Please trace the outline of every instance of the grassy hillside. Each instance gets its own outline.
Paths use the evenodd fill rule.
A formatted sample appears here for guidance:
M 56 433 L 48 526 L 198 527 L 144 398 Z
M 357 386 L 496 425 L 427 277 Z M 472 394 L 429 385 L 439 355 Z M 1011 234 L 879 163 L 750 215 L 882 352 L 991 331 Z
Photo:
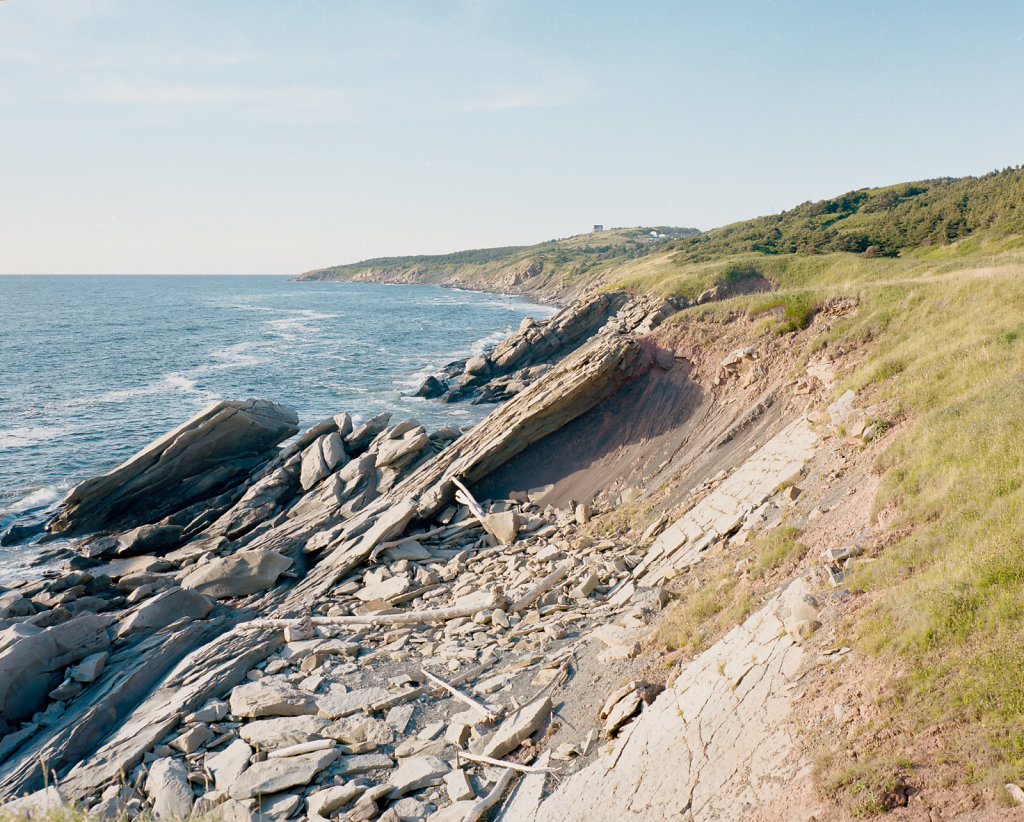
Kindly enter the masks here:
M 624 262 L 655 254 L 675 239 L 696 234 L 698 229 L 661 226 L 629 229 L 615 229 L 579 235 L 529 246 L 516 246 L 462 251 L 449 254 L 378 258 L 306 272 L 297 278 L 303 280 L 390 280 L 453 284 L 490 283 L 496 288 L 517 286 L 529 281 L 536 286 L 554 282 L 564 286 L 584 277 L 591 278 L 613 270 Z M 665 236 L 655 238 L 652 232 Z
M 860 192 L 679 241 L 657 255 L 623 264 L 618 284 L 631 289 L 692 297 L 711 284 L 734 284 L 750 276 L 768 279 L 774 290 L 737 296 L 682 311 L 672 321 L 699 325 L 701 317 L 743 314 L 760 320 L 759 335 L 787 334 L 806 357 L 822 346 L 857 354 L 834 395 L 852 387 L 860 392 L 859 403 L 888 409 L 888 446 L 874 468 L 884 479 L 874 508 L 886 518 L 885 539 L 855 585 L 865 593 L 865 607 L 843 639 L 896 673 L 878 688 L 877 704 L 884 720 L 850 741 L 850 756 L 863 764 L 903 751 L 915 756 L 921 735 L 942 740 L 933 755 L 977 779 L 999 784 L 1024 778 L 1024 476 L 1024 194 L 1024 171 L 1011 170 L 976 179 L 946 180 Z M 819 306 L 834 297 L 853 297 L 859 310 L 833 321 L 827 334 L 801 335 Z M 828 250 L 828 244 L 786 253 L 778 248 L 810 234 L 840 245 L 855 235 L 886 250 L 886 254 Z M 783 238 L 772 251 L 754 247 L 773 223 Z M 884 210 L 873 205 L 892 194 Z

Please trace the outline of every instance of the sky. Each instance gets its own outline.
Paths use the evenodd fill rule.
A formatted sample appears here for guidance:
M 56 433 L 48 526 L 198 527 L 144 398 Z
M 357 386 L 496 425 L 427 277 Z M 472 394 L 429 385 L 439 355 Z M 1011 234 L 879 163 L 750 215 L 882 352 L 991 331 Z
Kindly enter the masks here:
M 588 231 L 593 226 L 680 225 L 706 229 L 864 187 L 932 177 L 974 175 L 1024 162 L 1024 4 L 1017 2 L 770 0 L 635 2 L 545 0 L 0 0 L 0 273 L 247 273 L 286 274 L 373 257 L 534 243 Z

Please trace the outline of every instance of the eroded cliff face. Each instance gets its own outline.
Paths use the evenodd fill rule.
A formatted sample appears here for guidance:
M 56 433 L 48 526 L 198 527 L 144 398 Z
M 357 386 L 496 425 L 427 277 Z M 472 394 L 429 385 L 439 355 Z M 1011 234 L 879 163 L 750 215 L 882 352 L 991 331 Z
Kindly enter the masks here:
M 822 352 L 801 364 L 789 340 L 762 334 L 744 317 L 665 324 L 671 307 L 624 299 L 563 358 L 535 373 L 473 430 L 427 432 L 413 420 L 394 423 L 385 415 L 357 425 L 344 413 L 318 423 L 230 488 L 121 533 L 87 539 L 63 576 L 26 583 L 1 599 L 0 686 L 6 660 L 35 653 L 38 702 L 9 720 L 0 744 L 0 791 L 10 797 L 44 786 L 43 763 L 60 777 L 60 793 L 105 813 L 219 811 L 234 818 L 462 819 L 490 797 L 496 817 L 509 820 L 830 818 L 812 783 L 810 736 L 830 676 L 862 663 L 836 640 L 836 628 L 857 603 L 842 581 L 873 534 L 871 460 L 879 447 L 868 410 L 851 393 L 829 407 L 838 365 Z M 701 653 L 667 655 L 663 633 L 692 596 L 723 591 L 739 603 L 732 624 L 715 615 Z M 550 354 L 545 337 L 522 329 L 493 354 L 499 378 Z M 752 536 L 781 530 L 800 522 L 812 550 L 775 565 Z M 89 638 L 67 658 L 44 650 L 46 631 L 72 631 L 83 613 Z M 565 316 L 587 316 L 594 304 L 583 303 Z

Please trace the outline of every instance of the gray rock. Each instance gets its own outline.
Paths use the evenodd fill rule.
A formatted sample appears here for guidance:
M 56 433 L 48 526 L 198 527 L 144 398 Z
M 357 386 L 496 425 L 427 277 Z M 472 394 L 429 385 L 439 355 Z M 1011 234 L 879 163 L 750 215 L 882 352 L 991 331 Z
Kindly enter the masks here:
M 321 441 L 321 450 L 324 461 L 330 471 L 333 471 L 347 462 L 347 454 L 341 436 L 336 432 L 324 437 Z
M 202 594 L 217 599 L 247 595 L 270 587 L 285 570 L 292 564 L 292 560 L 275 551 L 263 549 L 242 551 L 227 557 L 215 559 L 199 565 L 181 581 L 182 588 L 195 590 Z
M 239 730 L 240 737 L 254 747 L 267 751 L 281 749 L 313 739 L 317 739 L 327 735 L 321 732 L 331 724 L 328 719 L 311 715 L 298 715 L 256 720 L 245 724 Z
M 87 657 L 79 663 L 68 670 L 67 674 L 69 678 L 82 683 L 90 683 L 96 680 L 99 676 L 109 655 L 107 651 L 101 651 Z
M 320 715 L 332 719 L 338 719 L 359 712 L 376 703 L 388 698 L 391 694 L 387 689 L 374 686 L 367 688 L 354 690 L 346 693 L 334 690 L 315 698 Z
M 337 751 L 329 750 L 306 755 L 283 758 L 270 759 L 255 763 L 240 775 L 230 790 L 231 798 L 242 799 L 276 793 L 297 786 L 304 786 L 309 784 L 317 774 L 337 759 Z
M 253 718 L 272 716 L 280 717 L 313 714 L 317 713 L 317 702 L 313 697 L 284 682 L 260 680 L 236 686 L 232 691 L 229 700 L 232 715 Z
M 220 791 L 228 791 L 247 767 L 253 750 L 244 740 L 235 740 L 222 751 L 213 755 L 207 755 L 205 762 L 205 767 L 214 777 L 216 789 Z
M 324 459 L 321 446 L 321 440 L 318 439 L 308 446 L 302 454 L 300 477 L 300 485 L 304 491 L 310 489 L 331 472 Z
M 449 772 L 443 777 L 447 793 L 452 802 L 458 802 L 475 798 L 475 794 L 463 769 L 457 769 Z
M 187 817 L 191 813 L 193 802 L 193 793 L 188 781 L 188 770 L 182 761 L 171 758 L 156 759 L 150 766 L 145 789 L 153 804 L 153 812 L 156 817 L 173 819 Z
M 412 797 L 407 797 L 394 803 L 388 810 L 395 814 L 401 822 L 421 822 L 426 819 L 430 812 L 430 807 L 426 803 Z
M 551 712 L 552 704 L 549 696 L 528 704 L 507 718 L 489 739 L 483 737 L 481 741 L 486 740 L 478 753 L 495 758 L 501 758 L 516 748 L 540 728 Z
M 343 757 L 338 768 L 339 776 L 349 776 L 384 768 L 391 768 L 394 764 L 390 757 L 382 753 L 370 753 Z
M 65 622 L 45 628 L 23 623 L 12 626 L 0 633 L 0 716 L 9 721 L 25 719 L 44 706 L 49 691 L 61 681 L 63 669 L 68 665 L 107 648 L 110 642 L 106 629 L 110 619 L 92 614 L 83 614 Z
M 328 817 L 338 809 L 347 804 L 364 792 L 365 786 L 351 782 L 341 785 L 336 785 L 313 792 L 307 799 L 307 810 L 311 817 L 319 816 Z
M 441 784 L 444 776 L 451 770 L 447 763 L 435 756 L 428 755 L 409 758 L 401 762 L 398 768 L 394 770 L 390 776 L 388 783 L 391 787 L 389 797 L 396 798 L 426 787 Z
M 124 637 L 135 631 L 163 628 L 185 617 L 192 619 L 201 619 L 206 617 L 214 607 L 214 603 L 203 595 L 193 591 L 174 586 L 145 602 L 121 622 L 117 631 L 118 637 Z
M 518 514 L 514 511 L 507 511 L 503 512 L 487 514 L 483 522 L 484 527 L 502 544 L 510 544 L 515 541 L 521 524 Z
M 267 458 L 278 443 L 297 432 L 298 418 L 294 411 L 266 400 L 251 399 L 239 402 L 223 401 L 213 404 L 173 431 L 156 440 L 116 469 L 78 484 L 66 497 L 59 512 L 46 527 L 53 533 L 71 533 L 128 527 L 158 520 L 197 501 L 214 496 L 237 482 L 261 461 Z

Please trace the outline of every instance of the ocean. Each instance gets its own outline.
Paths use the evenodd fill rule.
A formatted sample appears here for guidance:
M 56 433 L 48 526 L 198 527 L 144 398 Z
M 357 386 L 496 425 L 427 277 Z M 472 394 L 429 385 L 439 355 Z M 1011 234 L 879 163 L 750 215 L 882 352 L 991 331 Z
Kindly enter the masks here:
M 215 400 L 260 397 L 283 403 L 298 411 L 301 427 L 346 410 L 359 421 L 387 409 L 397 420 L 415 416 L 431 431 L 443 425 L 469 426 L 480 420 L 492 406 L 440 403 L 411 396 L 425 377 L 450 361 L 478 353 L 517 327 L 524 316 L 549 317 L 554 310 L 514 297 L 431 287 L 361 283 L 291 282 L 279 276 L 0 276 L 0 529 L 44 516 L 75 483 L 115 467 L 156 437 L 167 432 Z M 0 547 L 0 582 L 19 571 L 37 552 L 32 545 Z

